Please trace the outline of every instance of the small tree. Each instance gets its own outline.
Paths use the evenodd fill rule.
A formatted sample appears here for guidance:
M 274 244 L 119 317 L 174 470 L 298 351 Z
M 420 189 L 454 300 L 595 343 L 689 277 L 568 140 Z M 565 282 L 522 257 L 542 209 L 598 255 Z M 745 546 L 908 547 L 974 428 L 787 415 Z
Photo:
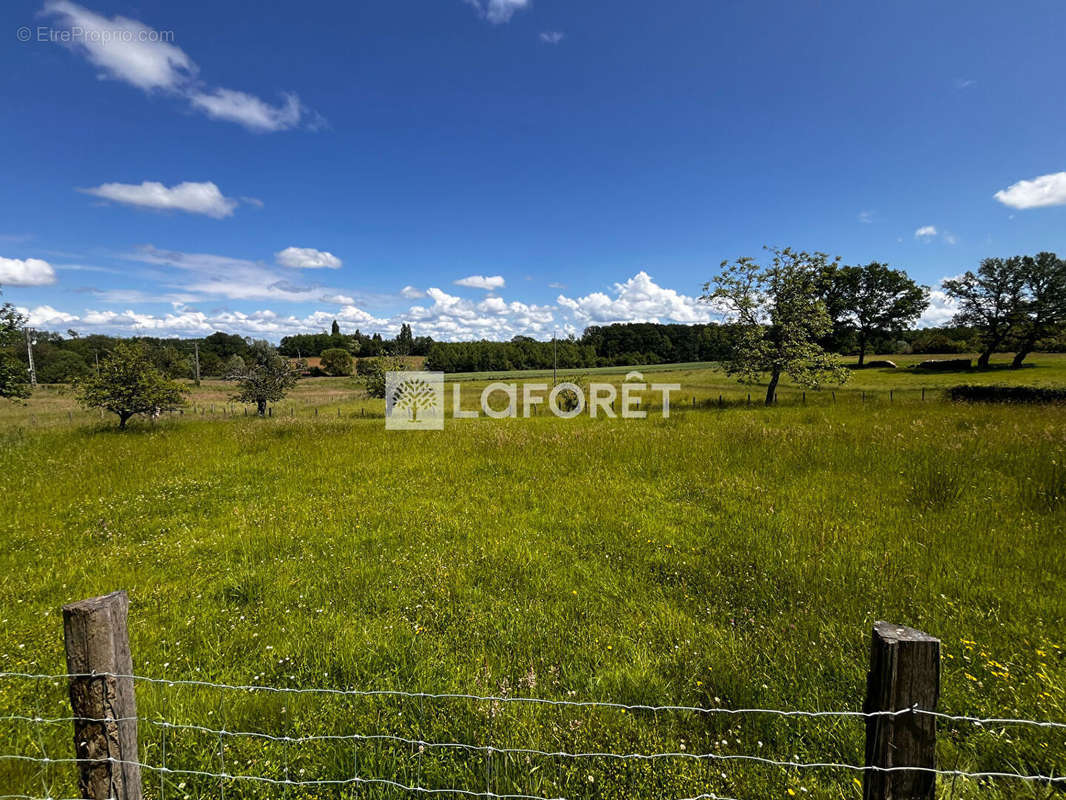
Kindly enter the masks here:
M 1024 280 L 1024 258 L 1016 256 L 1011 258 L 987 258 L 982 261 L 977 273 L 968 270 L 960 278 L 942 281 L 945 292 L 959 303 L 959 311 L 954 318 L 954 325 L 975 327 L 980 333 L 982 351 L 976 364 L 981 368 L 988 368 L 991 355 L 1007 339 L 1018 322 L 1022 311 Z
M 22 399 L 30 395 L 27 367 L 14 355 L 14 351 L 21 341 L 21 331 L 26 319 L 17 312 L 11 304 L 5 303 L 0 306 L 0 398 Z
M 832 330 L 832 323 L 822 295 L 824 279 L 832 264 L 826 254 L 767 248 L 772 255 L 771 263 L 765 268 L 747 256 L 732 263 L 722 261 L 723 272 L 704 286 L 702 300 L 714 303 L 733 318 L 737 332 L 732 351 L 726 363 L 726 373 L 746 383 L 757 383 L 766 372 L 770 376 L 764 403 L 772 405 L 781 375 L 786 373 L 803 386 L 815 389 L 824 379 L 844 383 L 850 375 L 836 356 L 826 351 L 818 342 Z
M 125 429 L 129 419 L 138 414 L 146 414 L 154 417 L 165 411 L 173 410 L 185 404 L 186 388 L 169 379 L 156 367 L 146 346 L 139 342 L 121 342 L 115 346 L 109 357 L 100 362 L 98 373 L 82 377 L 73 382 L 77 399 L 85 408 L 102 408 L 119 416 L 119 429 Z
M 369 396 L 375 398 L 386 398 L 386 372 L 407 371 L 406 361 L 402 358 L 394 356 L 380 356 L 378 357 L 359 360 L 359 373 Z
M 237 402 L 255 404 L 258 416 L 266 416 L 267 403 L 280 401 L 296 384 L 299 378 L 298 370 L 285 358 L 279 355 L 275 349 L 266 341 L 256 341 L 250 348 L 251 363 L 227 375 L 225 379 L 237 382 L 237 390 L 231 398 Z
M 835 269 L 830 274 L 831 313 L 835 313 L 840 323 L 854 329 L 857 335 L 859 350 L 858 365 L 863 366 L 868 343 L 873 336 L 898 332 L 914 323 L 928 307 L 928 288 L 918 285 L 903 271 L 890 269 L 884 264 L 873 262 L 865 266 L 846 266 Z
M 1019 368 L 1039 340 L 1052 335 L 1066 324 L 1066 261 L 1049 252 L 1041 252 L 1035 257 L 1025 256 L 1022 263 L 1023 297 L 1018 318 L 1015 351 L 1011 368 Z
M 351 375 L 353 370 L 353 362 L 349 352 L 340 348 L 333 348 L 325 350 L 321 354 L 321 367 L 329 376 L 344 376 Z

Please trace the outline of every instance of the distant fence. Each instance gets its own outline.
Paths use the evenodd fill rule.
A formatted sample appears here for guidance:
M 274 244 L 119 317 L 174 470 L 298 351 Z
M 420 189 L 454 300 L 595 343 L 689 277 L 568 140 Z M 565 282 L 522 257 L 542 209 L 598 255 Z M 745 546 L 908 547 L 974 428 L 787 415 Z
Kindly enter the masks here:
M 1 753 L 0 760 L 46 766 L 68 765 L 77 771 L 79 800 L 142 800 L 142 773 L 151 773 L 161 779 L 219 781 L 219 797 L 226 797 L 226 786 L 256 785 L 285 790 L 326 791 L 378 787 L 403 794 L 490 798 L 494 800 L 550 800 L 541 795 L 405 783 L 390 777 L 359 775 L 334 779 L 306 775 L 273 777 L 226 768 L 224 740 L 237 737 L 285 743 L 389 741 L 416 751 L 462 751 L 493 755 L 578 760 L 737 762 L 795 770 L 840 770 L 860 776 L 863 800 L 933 800 L 938 777 L 1030 782 L 1052 789 L 1066 789 L 1066 775 L 945 769 L 936 766 L 937 722 L 954 722 L 986 727 L 1026 726 L 1055 732 L 1066 731 L 1066 722 L 950 715 L 937 710 L 940 691 L 940 641 L 912 628 L 879 622 L 873 626 L 865 700 L 862 710 L 818 711 L 666 705 L 640 705 L 568 699 L 372 690 L 278 687 L 153 678 L 134 674 L 127 630 L 128 598 L 124 591 L 64 606 L 64 633 L 68 670 L 63 676 L 0 671 L 0 679 L 67 681 L 72 714 L 64 717 L 9 715 L 0 720 L 38 725 L 71 724 L 74 730 L 75 754 L 56 758 L 28 753 Z M 860 764 L 832 761 L 816 762 L 746 753 L 704 752 L 570 752 L 434 741 L 378 733 L 284 736 L 137 716 L 137 684 L 253 693 L 354 698 L 394 697 L 429 702 L 451 700 L 622 712 L 680 712 L 701 715 L 768 715 L 787 718 L 853 718 L 865 723 L 865 762 Z M 137 726 L 142 722 L 166 731 L 191 731 L 217 738 L 222 771 L 168 767 L 165 738 L 159 764 L 141 760 Z M 684 800 L 737 800 L 709 790 Z M 0 800 L 54 800 L 27 794 L 0 794 Z

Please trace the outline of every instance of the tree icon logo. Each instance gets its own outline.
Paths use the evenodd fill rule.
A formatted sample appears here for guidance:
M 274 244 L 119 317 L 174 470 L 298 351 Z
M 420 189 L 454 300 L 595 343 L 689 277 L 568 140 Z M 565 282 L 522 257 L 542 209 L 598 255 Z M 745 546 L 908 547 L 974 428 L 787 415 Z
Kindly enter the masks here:
M 444 373 L 421 371 L 391 371 L 386 373 L 386 430 L 442 430 L 444 426 Z

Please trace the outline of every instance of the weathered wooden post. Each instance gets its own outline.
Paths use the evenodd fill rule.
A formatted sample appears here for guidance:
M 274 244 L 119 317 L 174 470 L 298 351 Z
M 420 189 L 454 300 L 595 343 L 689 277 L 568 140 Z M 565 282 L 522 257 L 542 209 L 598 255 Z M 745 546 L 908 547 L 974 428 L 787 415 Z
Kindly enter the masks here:
M 63 606 L 65 646 L 68 672 L 70 676 L 69 694 L 74 718 L 74 740 L 79 773 L 79 796 L 92 800 L 141 800 L 142 792 L 137 739 L 137 716 L 127 624 L 129 601 L 125 591 L 110 594 Z
M 935 772 L 907 770 L 900 767 L 916 767 L 928 770 L 936 769 L 936 717 L 912 712 L 895 715 L 872 716 L 866 718 L 866 768 L 863 785 L 863 800 L 932 800 L 935 796 Z M 915 708 L 935 712 L 939 695 L 940 661 L 940 640 L 914 629 L 879 621 L 873 627 L 865 713 L 892 712 Z

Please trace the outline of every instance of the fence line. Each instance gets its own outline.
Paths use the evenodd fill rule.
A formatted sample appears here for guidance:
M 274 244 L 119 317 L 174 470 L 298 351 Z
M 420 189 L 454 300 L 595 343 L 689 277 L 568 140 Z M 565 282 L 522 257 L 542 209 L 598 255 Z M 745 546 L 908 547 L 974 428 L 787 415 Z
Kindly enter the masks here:
M 629 704 L 607 701 L 568 700 L 530 697 L 480 695 L 461 693 L 432 693 L 387 689 L 375 690 L 281 687 L 253 684 L 231 684 L 199 680 L 158 678 L 104 672 L 55 674 L 0 672 L 0 677 L 59 681 L 72 679 L 101 677 L 130 680 L 169 687 L 194 687 L 256 693 L 311 694 L 356 697 L 393 697 L 428 700 L 464 700 L 494 703 L 515 703 L 584 708 L 597 708 L 658 713 L 681 712 L 704 714 L 740 715 L 759 714 L 798 718 L 892 718 L 911 714 L 930 717 L 947 722 L 965 722 L 984 727 L 1019 725 L 1066 730 L 1066 722 L 1015 718 L 955 715 L 914 706 L 897 710 L 867 711 L 843 710 L 812 711 L 787 709 L 707 707 L 698 706 Z M 78 722 L 77 716 L 50 720 L 58 722 Z M 16 717 L 28 721 L 51 721 Z
M 636 704 L 588 700 L 355 689 L 305 688 L 231 684 L 202 680 L 156 678 L 134 675 L 126 622 L 128 599 L 123 591 L 64 607 L 67 673 L 0 672 L 0 678 L 69 683 L 72 716 L 0 715 L 0 722 L 32 723 L 41 754 L 0 754 L 0 762 L 78 766 L 80 793 L 93 800 L 141 800 L 141 771 L 158 775 L 161 788 L 169 777 L 217 780 L 224 796 L 227 782 L 286 787 L 380 786 L 414 794 L 459 796 L 495 800 L 557 800 L 524 793 L 502 794 L 493 791 L 491 764 L 495 756 L 577 761 L 656 762 L 674 760 L 692 763 L 748 763 L 790 770 L 843 770 L 861 774 L 865 800 L 933 800 L 938 777 L 980 780 L 1004 779 L 1066 788 L 1066 775 L 997 770 L 941 769 L 936 762 L 936 725 L 940 720 L 986 727 L 1025 726 L 1042 729 L 1066 729 L 1066 722 L 947 714 L 936 710 L 940 689 L 940 641 L 912 628 L 879 622 L 873 628 L 865 704 L 862 711 L 716 707 Z M 551 707 L 618 710 L 622 712 L 745 715 L 765 715 L 793 719 L 831 718 L 861 720 L 866 728 L 865 764 L 781 758 L 738 752 L 656 752 L 568 751 L 439 741 L 381 733 L 345 733 L 292 736 L 253 731 L 219 728 L 137 714 L 135 683 L 240 692 L 373 698 L 382 697 L 440 701 L 456 700 L 497 705 L 512 703 Z M 389 778 L 360 776 L 357 759 L 353 773 L 338 778 L 290 779 L 288 744 L 326 741 L 395 743 L 419 755 L 417 778 L 411 786 Z M 486 767 L 485 790 L 422 787 L 421 755 L 429 748 L 483 754 Z M 230 773 L 225 755 L 225 739 L 255 739 L 285 744 L 284 777 Z M 167 767 L 167 731 L 190 731 L 217 738 L 220 771 Z M 74 723 L 76 757 L 48 758 L 40 726 Z M 142 763 L 136 729 L 141 722 L 162 730 L 162 764 Z M 735 800 L 706 791 L 686 800 Z M 524 786 L 506 786 L 521 793 Z

